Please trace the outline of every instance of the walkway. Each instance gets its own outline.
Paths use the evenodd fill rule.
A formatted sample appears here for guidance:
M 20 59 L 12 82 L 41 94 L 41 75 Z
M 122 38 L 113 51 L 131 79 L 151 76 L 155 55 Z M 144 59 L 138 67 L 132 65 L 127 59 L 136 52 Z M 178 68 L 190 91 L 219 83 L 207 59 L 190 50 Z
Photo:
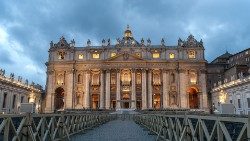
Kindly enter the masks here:
M 144 130 L 132 120 L 123 120 L 119 119 L 117 120 L 111 121 L 92 130 L 87 131 L 85 134 L 79 134 L 69 137 L 74 141 L 80 141 L 84 140 L 85 141 L 154 141 L 156 140 L 156 136 L 154 135 L 148 135 L 149 132 Z

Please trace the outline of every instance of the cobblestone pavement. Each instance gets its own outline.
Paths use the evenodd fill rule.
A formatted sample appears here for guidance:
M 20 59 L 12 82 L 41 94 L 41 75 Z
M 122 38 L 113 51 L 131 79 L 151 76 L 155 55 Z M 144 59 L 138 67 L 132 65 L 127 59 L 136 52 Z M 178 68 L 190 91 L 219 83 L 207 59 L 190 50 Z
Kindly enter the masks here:
M 156 140 L 156 136 L 154 135 L 148 135 L 148 132 L 150 131 L 145 131 L 138 125 L 132 120 L 122 120 L 118 119 L 118 120 L 111 121 L 105 124 L 86 132 L 85 134 L 81 134 L 73 135 L 71 138 L 72 141 L 118 141 L 152 141 Z

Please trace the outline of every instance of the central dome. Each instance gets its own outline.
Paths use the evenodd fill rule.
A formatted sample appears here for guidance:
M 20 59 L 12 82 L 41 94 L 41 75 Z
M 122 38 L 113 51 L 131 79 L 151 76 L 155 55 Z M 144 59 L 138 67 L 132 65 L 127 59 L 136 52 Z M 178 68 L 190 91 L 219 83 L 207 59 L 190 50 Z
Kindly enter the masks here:
M 132 33 L 130 29 L 129 25 L 127 25 L 127 28 L 124 33 L 124 37 L 128 38 L 132 38 Z

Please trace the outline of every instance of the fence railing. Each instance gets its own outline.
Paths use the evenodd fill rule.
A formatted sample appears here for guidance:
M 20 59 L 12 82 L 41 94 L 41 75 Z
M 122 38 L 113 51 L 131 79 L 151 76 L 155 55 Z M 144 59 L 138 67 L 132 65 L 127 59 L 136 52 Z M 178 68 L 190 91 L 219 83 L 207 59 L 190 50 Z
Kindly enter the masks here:
M 0 140 L 6 141 L 10 140 L 15 141 L 29 140 L 36 141 L 36 140 L 40 141 L 55 140 L 70 139 L 70 136 L 74 134 L 79 133 L 97 126 L 116 118 L 116 115 L 104 114 L 74 114 L 46 114 L 34 115 L 30 114 L 22 115 L 0 115 Z
M 134 119 L 136 123 L 141 125 L 158 135 L 157 140 L 176 141 L 250 141 L 250 117 L 226 117 L 211 115 L 185 115 L 187 114 L 179 115 L 161 115 L 143 114 L 138 115 L 134 115 Z

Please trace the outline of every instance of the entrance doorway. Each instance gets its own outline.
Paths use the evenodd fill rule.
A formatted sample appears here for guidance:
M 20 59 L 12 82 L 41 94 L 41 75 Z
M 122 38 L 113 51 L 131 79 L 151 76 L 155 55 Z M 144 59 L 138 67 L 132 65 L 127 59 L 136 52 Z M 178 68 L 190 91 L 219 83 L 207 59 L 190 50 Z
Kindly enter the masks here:
M 198 89 L 196 88 L 191 87 L 191 89 L 190 87 L 188 91 L 189 99 L 189 108 L 194 109 L 198 109 L 199 107 L 199 102 Z
M 55 91 L 54 106 L 56 111 L 57 110 L 65 108 L 64 107 L 64 89 L 60 87 L 58 87 Z

